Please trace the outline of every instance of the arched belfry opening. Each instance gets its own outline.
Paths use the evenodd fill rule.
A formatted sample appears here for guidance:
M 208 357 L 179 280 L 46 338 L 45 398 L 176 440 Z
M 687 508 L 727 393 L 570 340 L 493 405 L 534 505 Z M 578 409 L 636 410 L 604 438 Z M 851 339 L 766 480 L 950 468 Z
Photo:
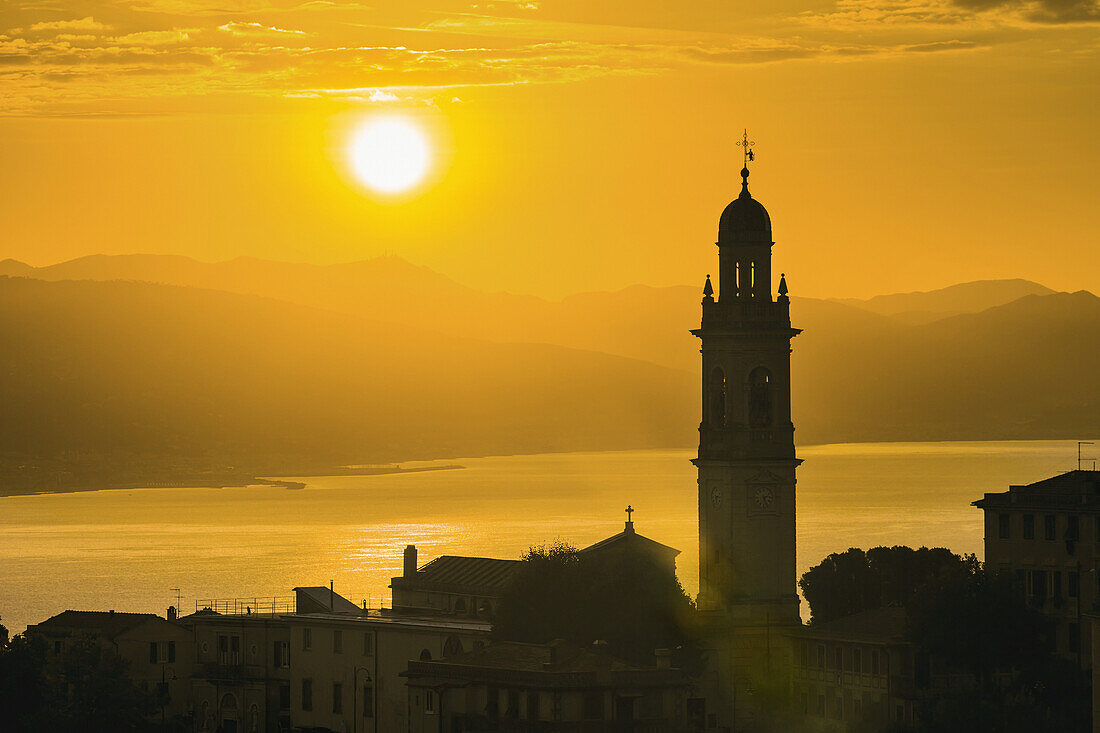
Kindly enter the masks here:
M 749 374 L 749 428 L 767 428 L 773 426 L 773 409 L 772 380 L 770 372 L 764 367 L 758 366 Z
M 715 367 L 711 373 L 709 388 L 710 412 L 710 422 L 713 427 L 724 427 L 726 423 L 726 412 L 727 382 L 724 371 L 719 367 Z

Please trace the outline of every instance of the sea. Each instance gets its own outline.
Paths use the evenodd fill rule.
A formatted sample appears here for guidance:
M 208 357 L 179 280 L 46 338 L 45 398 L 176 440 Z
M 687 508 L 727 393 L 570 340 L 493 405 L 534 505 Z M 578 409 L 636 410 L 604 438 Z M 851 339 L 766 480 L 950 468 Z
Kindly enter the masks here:
M 416 544 L 421 564 L 441 554 L 517 558 L 529 547 L 563 541 L 581 547 L 622 531 L 629 504 L 638 533 L 681 550 L 676 562 L 682 586 L 694 596 L 698 588 L 697 490 L 691 450 L 634 450 L 465 458 L 402 464 L 406 468 L 440 469 L 366 476 L 277 477 L 304 483 L 302 488 L 265 485 L 230 488 L 155 488 L 95 491 L 0 498 L 0 620 L 13 634 L 66 609 L 161 613 L 177 603 L 184 613 L 237 598 L 241 607 L 282 607 L 298 586 L 330 586 L 357 604 L 389 606 L 389 579 L 400 574 L 405 545 Z M 982 512 L 970 504 L 984 495 L 1076 468 L 1077 444 L 1072 441 L 1011 441 L 830 444 L 800 447 L 797 493 L 797 560 L 800 574 L 832 552 L 883 545 L 935 546 L 983 556 Z

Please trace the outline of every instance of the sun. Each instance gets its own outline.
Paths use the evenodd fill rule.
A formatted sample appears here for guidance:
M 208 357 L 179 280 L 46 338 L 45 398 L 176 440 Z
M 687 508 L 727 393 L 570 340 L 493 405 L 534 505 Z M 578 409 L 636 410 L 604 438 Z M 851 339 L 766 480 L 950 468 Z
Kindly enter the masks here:
M 381 116 L 368 119 L 352 133 L 348 152 L 352 171 L 358 180 L 374 191 L 385 194 L 399 194 L 410 190 L 423 181 L 429 171 L 432 160 L 432 150 L 428 136 L 420 126 L 408 118 L 397 116 Z

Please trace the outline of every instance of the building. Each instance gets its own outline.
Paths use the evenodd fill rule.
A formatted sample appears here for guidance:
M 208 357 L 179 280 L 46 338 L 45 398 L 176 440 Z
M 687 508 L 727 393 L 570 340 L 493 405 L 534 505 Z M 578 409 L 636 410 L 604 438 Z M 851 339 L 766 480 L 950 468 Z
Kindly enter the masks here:
M 192 630 L 196 662 L 190 690 L 195 731 L 221 731 L 225 733 L 272 733 L 291 730 L 289 625 L 284 616 L 257 602 L 238 613 L 218 613 L 212 610 L 201 611 L 180 619 L 180 623 Z
M 582 648 L 559 641 L 549 644 L 501 642 L 442 660 L 412 662 L 407 672 L 410 733 L 460 733 L 464 731 L 583 731 L 593 733 L 608 731 L 644 731 L 655 733 L 692 730 L 688 716 L 697 709 L 689 680 L 678 670 L 671 667 L 669 650 L 658 650 L 653 668 L 633 667 L 596 648 Z
M 1055 638 L 1051 641 L 1056 651 L 1079 662 L 1084 669 L 1092 666 L 1091 624 L 1083 616 L 1100 601 L 1100 573 L 1096 570 L 1100 545 L 1100 471 L 1075 470 L 1027 485 L 1011 486 L 1007 492 L 986 494 L 972 504 L 984 510 L 986 567 L 1012 573 L 1030 602 L 1055 621 Z
M 708 274 L 703 292 L 701 326 L 691 332 L 700 339 L 702 358 L 702 418 L 699 426 L 698 477 L 700 594 L 697 605 L 708 621 L 715 683 L 707 702 L 720 727 L 731 728 L 750 720 L 751 708 L 737 701 L 751 699 L 750 692 L 791 666 L 790 636 L 801 627 L 796 581 L 795 530 L 795 471 L 800 462 L 795 455 L 790 393 L 791 339 L 801 331 L 791 327 L 786 281 L 780 276 L 777 294 L 773 299 L 771 263 L 772 233 L 769 212 L 749 194 L 747 154 L 740 195 L 721 213 L 718 232 L 719 286 L 717 293 Z
M 190 676 L 194 663 L 194 650 L 189 630 L 154 614 L 67 610 L 27 629 L 26 636 L 40 638 L 46 643 L 48 668 L 54 671 L 61 668 L 74 643 L 89 639 L 128 662 L 128 675 L 142 691 L 155 692 L 158 705 L 157 717 L 171 718 L 188 714 Z
M 491 619 L 498 601 L 520 561 L 516 560 L 445 555 L 434 559 L 421 567 L 417 568 L 417 548 L 410 544 L 404 550 L 403 575 L 391 579 L 392 603 L 393 610 L 400 613 L 435 613 L 474 618 Z
M 520 560 L 443 555 L 417 567 L 417 548 L 409 544 L 404 551 L 402 576 L 391 578 L 393 610 L 398 613 L 445 614 L 491 621 L 498 603 L 510 580 L 520 564 Z M 628 506 L 624 531 L 581 549 L 582 553 L 596 554 L 610 558 L 623 554 L 644 555 L 671 572 L 675 573 L 675 560 L 680 551 L 637 533 L 630 518 L 634 510 Z

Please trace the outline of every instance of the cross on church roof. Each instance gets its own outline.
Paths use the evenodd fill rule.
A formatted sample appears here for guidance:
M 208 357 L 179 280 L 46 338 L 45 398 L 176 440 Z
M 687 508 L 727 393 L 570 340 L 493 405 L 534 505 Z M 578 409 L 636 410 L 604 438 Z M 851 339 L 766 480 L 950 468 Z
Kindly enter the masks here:
M 628 516 L 627 522 L 631 522 L 631 517 L 632 513 L 636 510 L 633 510 L 632 506 L 628 505 L 629 506 L 625 510 Z

